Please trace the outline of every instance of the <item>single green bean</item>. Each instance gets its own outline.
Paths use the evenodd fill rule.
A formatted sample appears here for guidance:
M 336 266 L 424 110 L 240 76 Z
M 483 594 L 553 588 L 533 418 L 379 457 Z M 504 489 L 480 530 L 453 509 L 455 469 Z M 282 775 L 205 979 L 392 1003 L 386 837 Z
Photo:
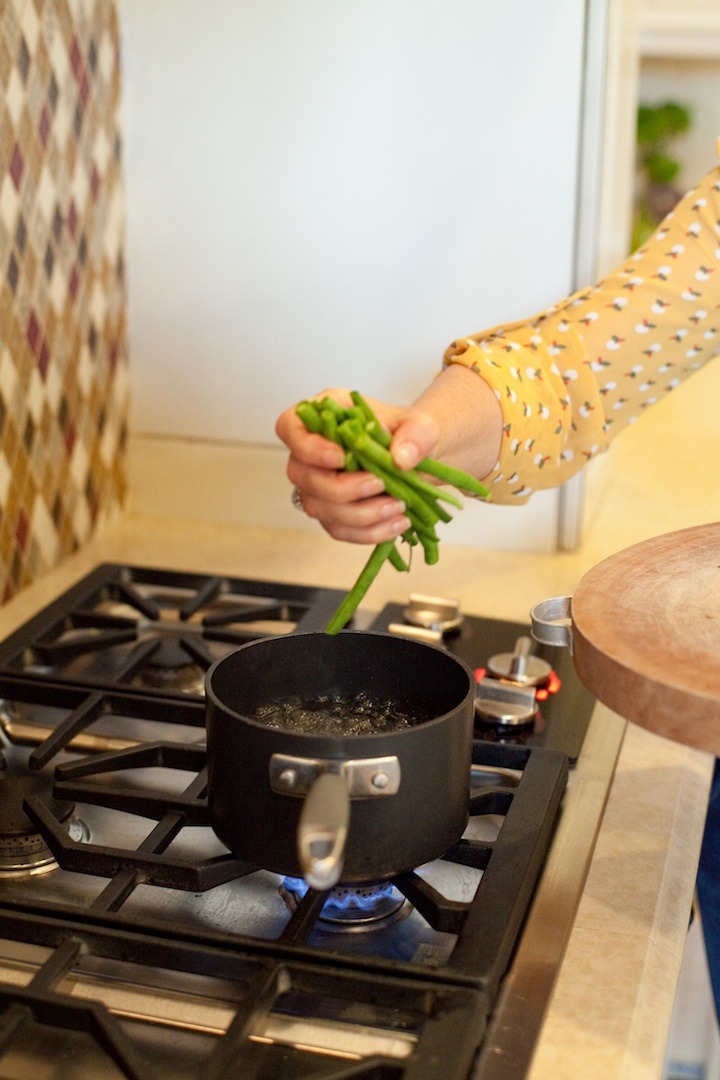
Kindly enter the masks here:
M 368 421 L 378 423 L 377 417 L 371 407 L 364 398 L 358 391 L 352 390 L 350 394 L 351 399 L 355 407 L 359 409 L 363 416 L 365 421 Z
M 302 401 L 296 407 L 296 413 L 303 422 L 308 430 L 314 433 L 322 434 L 322 423 L 318 409 L 315 403 L 310 401 Z
M 328 408 L 323 407 L 320 412 L 321 426 L 321 433 L 327 438 L 334 442 L 339 442 L 337 417 L 333 410 Z
M 336 634 L 347 624 L 365 595 L 380 569 L 382 565 L 390 555 L 391 550 L 394 546 L 394 539 L 376 545 L 351 590 L 343 600 L 325 628 L 326 634 Z
M 346 409 L 329 396 L 325 396 L 321 403 L 321 408 L 327 408 L 334 412 L 339 422 L 346 418 Z
M 420 461 L 416 467 L 419 472 L 423 472 L 451 485 L 466 493 L 488 500 L 492 497 L 489 489 L 481 482 L 471 475 L 445 463 L 426 457 Z
M 401 572 L 407 572 L 409 569 L 409 565 L 403 558 L 401 554 L 395 546 L 393 545 L 388 555 L 388 560 L 395 569 Z
M 420 534 L 420 543 L 423 545 L 425 562 L 428 565 L 436 564 L 439 559 L 439 545 L 437 540 L 433 540 Z
M 376 421 L 371 421 L 366 423 L 365 428 L 369 435 L 378 443 L 389 450 L 392 440 L 392 434 L 384 428 Z

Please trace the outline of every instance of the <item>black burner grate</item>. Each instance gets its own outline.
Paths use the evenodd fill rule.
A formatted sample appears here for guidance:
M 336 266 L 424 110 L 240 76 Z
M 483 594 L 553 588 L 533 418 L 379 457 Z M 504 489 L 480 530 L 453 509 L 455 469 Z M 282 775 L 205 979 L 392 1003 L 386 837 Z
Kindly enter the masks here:
M 205 672 L 214 661 L 243 644 L 270 635 L 323 629 L 344 594 L 338 591 L 215 575 L 196 574 L 104 563 L 0 643 L 0 672 L 23 674 L 48 680 L 109 688 L 120 687 L 163 696 L 203 697 Z
M 25 808 L 60 865 L 58 874 L 103 879 L 93 895 L 79 904 L 48 887 L 40 900 L 0 884 L 1 936 L 49 951 L 26 988 L 4 990 L 0 1042 L 11 1049 L 36 1027 L 83 1034 L 128 1077 L 168 1076 L 161 1063 L 152 1072 L 153 1049 L 145 1046 L 140 1058 L 120 1008 L 68 998 L 66 983 L 83 985 L 94 958 L 135 967 L 120 981 L 141 983 L 159 968 L 183 975 L 204 975 L 230 999 L 234 1018 L 222 1037 L 200 1040 L 181 1032 L 176 1038 L 190 1043 L 180 1077 L 248 1076 L 300 1078 L 322 1076 L 435 1077 L 436 1051 L 452 1033 L 453 1075 L 465 1078 L 517 939 L 551 836 L 567 776 L 567 758 L 551 751 L 475 742 L 472 759 L 484 781 L 470 798 L 470 819 L 503 819 L 495 840 L 461 839 L 440 861 L 482 871 L 471 898 L 462 901 L 446 896 L 418 871 L 398 875 L 393 882 L 419 916 L 450 945 L 443 961 L 343 951 L 318 926 L 325 895 L 310 890 L 292 913 L 285 908 L 280 932 L 266 937 L 190 922 L 169 922 L 155 915 L 152 900 L 139 909 L 132 903 L 136 891 L 173 890 L 201 895 L 225 884 L 242 910 L 244 882 L 265 873 L 226 852 L 174 855 L 174 845 L 184 832 L 206 827 L 205 750 L 201 742 L 155 741 L 92 754 L 75 754 L 73 746 L 99 727 L 112 739 L 114 724 L 161 715 L 166 726 L 191 738 L 202 722 L 202 703 L 69 687 L 6 677 L 0 680 L 0 694 L 10 716 L 21 705 L 26 740 L 34 724 L 42 734 L 52 700 L 55 725 L 28 755 L 36 767 L 55 777 L 50 789 L 55 799 L 73 803 L 82 819 L 93 808 L 146 822 L 148 830 L 135 848 L 71 839 L 66 823 L 55 817 L 49 798 L 33 795 Z M 385 1014 L 400 1015 L 412 1034 L 413 1050 L 408 1059 L 369 1060 L 340 1068 L 325 1055 L 266 1045 L 256 1034 L 261 1016 L 287 1017 L 296 999 L 317 1013 L 327 999 L 335 999 L 341 1018 L 363 1016 L 365 1025 L 385 1024 Z M 168 791 L 136 784 L 138 771 L 151 777 L 159 770 L 180 778 Z M 238 985 L 248 992 L 237 1002 Z

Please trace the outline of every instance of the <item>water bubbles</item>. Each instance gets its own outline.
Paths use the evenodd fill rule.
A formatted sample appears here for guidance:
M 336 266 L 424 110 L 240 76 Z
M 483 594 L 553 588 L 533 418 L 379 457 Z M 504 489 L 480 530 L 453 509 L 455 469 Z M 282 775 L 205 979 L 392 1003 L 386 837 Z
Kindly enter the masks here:
M 409 729 L 431 718 L 430 714 L 417 707 L 392 700 L 379 701 L 364 693 L 360 693 L 350 698 L 322 695 L 310 700 L 294 697 L 265 704 L 257 708 L 250 718 L 268 727 L 284 730 L 312 734 L 347 736 L 376 734 Z

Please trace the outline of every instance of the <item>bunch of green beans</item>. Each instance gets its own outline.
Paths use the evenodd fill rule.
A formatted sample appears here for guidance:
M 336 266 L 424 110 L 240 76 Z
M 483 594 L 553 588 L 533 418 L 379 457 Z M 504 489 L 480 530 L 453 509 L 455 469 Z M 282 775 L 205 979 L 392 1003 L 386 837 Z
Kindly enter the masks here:
M 410 548 L 421 545 L 428 565 L 438 562 L 439 540 L 435 526 L 439 523 L 453 520 L 443 503 L 462 509 L 462 503 L 457 497 L 425 479 L 421 473 L 454 487 L 465 495 L 490 500 L 490 493 L 486 486 L 469 474 L 431 458 L 423 458 L 414 469 L 403 471 L 395 464 L 389 449 L 391 435 L 380 423 L 369 405 L 357 391 L 351 391 L 351 408 L 344 408 L 328 396 L 320 401 L 306 400 L 298 404 L 295 411 L 308 430 L 332 440 L 345 449 L 345 468 L 349 471 L 366 470 L 381 479 L 388 494 L 402 501 L 411 526 L 401 536 Z M 325 628 L 326 633 L 335 634 L 345 627 L 365 595 L 384 562 L 388 561 L 399 571 L 409 571 L 409 564 L 398 549 L 393 539 L 376 545 L 353 586 Z

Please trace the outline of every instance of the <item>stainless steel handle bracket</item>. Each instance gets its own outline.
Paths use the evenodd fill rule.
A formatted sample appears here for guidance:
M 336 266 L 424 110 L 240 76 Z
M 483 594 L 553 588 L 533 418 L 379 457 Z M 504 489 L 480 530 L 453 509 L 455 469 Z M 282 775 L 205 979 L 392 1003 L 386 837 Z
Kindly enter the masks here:
M 533 607 L 530 612 L 532 637 L 539 642 L 544 644 L 568 647 L 572 655 L 573 648 L 572 626 L 571 611 L 571 596 L 562 596 L 548 599 L 540 602 Z
M 396 756 L 350 760 L 342 759 L 312 759 L 283 754 L 272 754 L 269 764 L 269 777 L 272 790 L 280 794 L 302 797 L 306 795 L 317 778 L 324 773 L 340 774 L 344 778 L 350 799 L 395 795 L 399 789 L 401 776 L 400 762 Z

